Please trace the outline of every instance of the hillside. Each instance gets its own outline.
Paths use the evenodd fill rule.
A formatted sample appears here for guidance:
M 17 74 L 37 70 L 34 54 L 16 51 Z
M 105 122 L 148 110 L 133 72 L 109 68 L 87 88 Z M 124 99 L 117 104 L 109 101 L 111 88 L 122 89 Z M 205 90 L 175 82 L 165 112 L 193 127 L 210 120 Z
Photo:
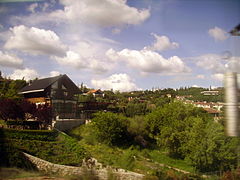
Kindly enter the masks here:
M 25 160 L 21 154 L 21 152 L 26 152 L 30 154 L 46 160 L 55 163 L 59 164 L 80 166 L 83 158 L 87 156 L 86 150 L 78 144 L 76 140 L 65 135 L 61 134 L 56 131 L 40 130 L 20 130 L 6 129 L 0 128 L 1 137 L 0 135 L 1 151 L 2 156 L 1 165 L 4 166 L 9 166 L 27 168 L 32 165 L 27 164 Z

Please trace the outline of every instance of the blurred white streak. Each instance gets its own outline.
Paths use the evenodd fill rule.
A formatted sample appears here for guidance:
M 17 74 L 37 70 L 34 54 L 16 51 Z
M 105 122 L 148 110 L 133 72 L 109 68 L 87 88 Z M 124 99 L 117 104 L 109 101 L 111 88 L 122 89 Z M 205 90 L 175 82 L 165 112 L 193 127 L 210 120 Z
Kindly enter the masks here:
M 231 72 L 227 72 L 225 75 L 224 85 L 225 87 L 225 107 L 226 111 L 225 115 L 226 119 L 226 134 L 229 136 L 239 136 L 240 134 L 240 127 L 239 112 L 238 103 L 239 99 L 238 88 L 237 77 L 237 73 Z

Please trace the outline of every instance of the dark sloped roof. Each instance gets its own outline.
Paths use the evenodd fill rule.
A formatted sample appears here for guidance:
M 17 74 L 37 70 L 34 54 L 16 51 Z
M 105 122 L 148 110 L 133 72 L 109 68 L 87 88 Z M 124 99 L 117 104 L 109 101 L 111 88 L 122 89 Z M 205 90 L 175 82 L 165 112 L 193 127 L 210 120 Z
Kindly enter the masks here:
M 43 90 L 45 89 L 58 80 L 64 76 L 65 75 L 61 75 L 57 76 L 48 78 L 41 79 L 33 81 L 32 84 L 29 85 L 24 87 L 24 88 L 21 89 L 19 93 L 22 93 L 30 91 L 34 91 Z

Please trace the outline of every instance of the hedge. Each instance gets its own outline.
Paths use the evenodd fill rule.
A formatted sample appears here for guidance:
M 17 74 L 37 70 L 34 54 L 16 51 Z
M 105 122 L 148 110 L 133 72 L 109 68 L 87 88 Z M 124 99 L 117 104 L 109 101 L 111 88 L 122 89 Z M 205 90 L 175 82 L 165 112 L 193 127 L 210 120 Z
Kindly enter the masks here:
M 26 121 L 12 120 L 8 120 L 7 122 L 6 120 L 6 125 L 9 126 L 19 126 L 24 128 L 25 130 L 27 126 L 28 128 L 34 130 L 32 129 L 36 130 L 40 128 L 39 127 L 42 123 L 43 122 L 35 121 Z
M 2 135 L 7 138 L 10 139 L 14 139 L 31 140 L 48 141 L 55 141 L 57 136 L 58 136 L 58 132 L 53 130 L 25 130 L 7 129 L 3 129 L 1 128 L 0 130 Z

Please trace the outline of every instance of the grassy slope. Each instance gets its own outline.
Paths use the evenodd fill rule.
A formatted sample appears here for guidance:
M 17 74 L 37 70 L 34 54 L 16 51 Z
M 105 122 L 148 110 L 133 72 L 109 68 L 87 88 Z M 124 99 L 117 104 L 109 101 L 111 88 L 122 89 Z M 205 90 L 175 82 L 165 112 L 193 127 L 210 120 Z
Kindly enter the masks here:
M 77 166 L 81 165 L 82 160 L 87 154 L 84 148 L 78 144 L 78 143 L 75 139 L 59 133 L 56 134 L 49 131 L 49 136 L 55 136 L 52 138 L 48 138 L 51 140 L 41 140 L 39 134 L 34 135 L 34 133 L 30 132 L 31 136 L 35 136 L 37 140 L 31 139 L 33 140 L 28 140 L 24 138 L 28 132 L 21 133 L 17 133 L 10 131 L 1 129 L 2 136 L 4 137 L 0 142 L 6 154 L 9 154 L 10 159 L 13 156 L 12 151 L 7 152 L 10 149 L 14 149 L 28 153 L 51 162 L 59 164 L 71 165 L 75 165 Z M 10 133 L 16 133 L 14 135 Z M 8 133 L 3 133 L 6 132 Z
M 183 160 L 177 160 L 169 157 L 163 152 L 158 150 L 142 149 L 132 146 L 127 148 L 115 147 L 117 146 L 111 147 L 103 144 L 96 141 L 95 138 L 91 132 L 90 127 L 81 126 L 71 131 L 69 134 L 79 139 L 79 143 L 86 149 L 89 151 L 92 156 L 105 165 L 109 165 L 115 167 L 126 169 L 140 173 L 150 176 L 156 176 L 161 177 L 167 174 L 172 174 L 171 177 L 177 176 L 183 178 L 188 175 L 182 174 L 172 170 L 167 166 L 169 166 L 193 173 L 194 173 L 194 168 L 187 163 Z

